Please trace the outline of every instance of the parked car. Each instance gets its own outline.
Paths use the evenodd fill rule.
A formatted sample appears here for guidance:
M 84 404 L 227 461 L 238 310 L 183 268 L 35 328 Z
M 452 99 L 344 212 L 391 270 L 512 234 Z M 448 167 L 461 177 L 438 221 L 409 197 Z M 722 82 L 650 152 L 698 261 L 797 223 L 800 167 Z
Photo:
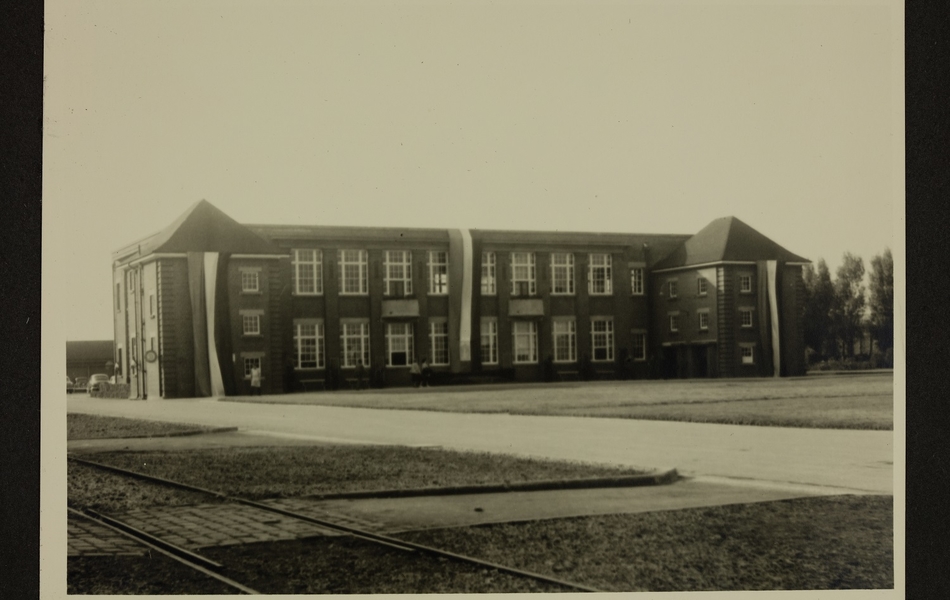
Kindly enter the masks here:
M 87 391 L 87 377 L 78 377 L 73 381 L 72 393 L 83 393 Z
M 87 392 L 98 391 L 102 383 L 108 383 L 109 376 L 105 374 L 93 374 L 90 378 L 87 384 Z

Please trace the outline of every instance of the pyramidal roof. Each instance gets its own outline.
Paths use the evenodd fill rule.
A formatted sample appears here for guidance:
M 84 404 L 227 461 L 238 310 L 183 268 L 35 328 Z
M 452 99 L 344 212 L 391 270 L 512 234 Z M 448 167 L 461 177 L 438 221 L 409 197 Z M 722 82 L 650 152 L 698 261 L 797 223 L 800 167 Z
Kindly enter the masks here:
M 153 252 L 170 253 L 197 252 L 222 252 L 246 254 L 284 254 L 282 250 L 230 217 L 206 200 L 201 200 L 192 206 L 170 225 L 144 242 L 142 255 Z
M 655 265 L 655 269 L 664 269 L 726 261 L 743 261 L 776 260 L 784 262 L 811 262 L 787 250 L 737 218 L 731 216 L 714 220 L 710 224 L 688 239 L 668 256 Z

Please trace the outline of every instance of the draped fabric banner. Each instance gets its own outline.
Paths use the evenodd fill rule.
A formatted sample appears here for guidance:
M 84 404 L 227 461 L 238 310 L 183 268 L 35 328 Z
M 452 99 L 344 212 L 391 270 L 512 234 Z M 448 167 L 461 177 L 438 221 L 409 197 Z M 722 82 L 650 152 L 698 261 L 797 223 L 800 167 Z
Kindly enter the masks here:
M 187 256 L 188 266 L 188 283 L 191 306 L 194 372 L 194 396 L 199 397 L 206 397 L 211 396 L 211 391 L 207 344 L 208 340 L 206 318 L 207 311 L 206 306 L 204 276 L 204 258 L 202 252 L 189 252 Z
M 777 261 L 773 260 L 767 261 L 768 284 L 768 292 L 771 322 L 771 330 L 772 358 L 774 371 L 772 376 L 777 377 L 781 376 L 780 334 L 779 327 L 779 310 L 777 298 Z
M 204 273 L 207 347 L 207 351 L 210 380 L 210 396 L 222 396 L 226 395 L 217 352 L 215 330 L 215 314 L 216 284 L 218 268 L 218 252 L 206 252 L 204 256 Z
M 472 310 L 473 282 L 473 251 L 471 233 L 466 229 L 461 230 L 463 245 L 463 266 L 460 323 L 459 351 L 460 361 L 465 362 L 471 361 Z
M 215 315 L 215 343 L 221 376 L 223 380 L 226 395 L 234 395 L 236 391 L 234 372 L 235 367 L 232 351 L 230 306 L 228 286 L 228 269 L 230 258 L 230 253 L 219 253 L 216 283 L 216 301 L 214 307 Z

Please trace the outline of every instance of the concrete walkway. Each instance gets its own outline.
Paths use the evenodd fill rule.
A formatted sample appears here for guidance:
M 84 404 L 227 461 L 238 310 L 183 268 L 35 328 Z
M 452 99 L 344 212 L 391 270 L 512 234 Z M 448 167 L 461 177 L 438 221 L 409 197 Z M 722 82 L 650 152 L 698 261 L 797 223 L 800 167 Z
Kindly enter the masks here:
M 874 493 L 893 494 L 893 432 L 783 428 L 575 417 L 517 416 L 501 414 L 473 414 L 223 402 L 207 399 L 130 401 L 79 396 L 67 398 L 67 411 L 213 426 L 235 426 L 250 433 L 291 439 L 332 442 L 438 446 L 465 451 L 478 451 L 629 466 L 647 470 L 677 468 L 681 474 L 763 482 L 773 486 L 807 485 Z

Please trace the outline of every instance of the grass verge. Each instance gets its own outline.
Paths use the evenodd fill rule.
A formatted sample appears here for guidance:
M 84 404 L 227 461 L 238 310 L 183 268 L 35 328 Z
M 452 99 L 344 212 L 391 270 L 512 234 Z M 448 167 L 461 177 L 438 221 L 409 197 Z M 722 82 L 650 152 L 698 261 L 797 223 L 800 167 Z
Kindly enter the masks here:
M 109 514 L 154 506 L 174 506 L 217 502 L 214 496 L 182 490 L 127 477 L 69 461 L 67 465 L 67 501 L 70 506 L 95 509 Z
M 125 438 L 156 437 L 180 434 L 184 432 L 199 431 L 210 431 L 216 428 L 199 425 L 157 422 L 145 420 L 72 413 L 67 413 L 67 440 Z
M 112 557 L 69 557 L 67 561 L 67 594 L 113 594 L 117 595 L 132 594 L 237 594 L 238 591 L 213 578 L 191 569 L 158 552 L 153 552 L 143 557 L 116 556 Z

